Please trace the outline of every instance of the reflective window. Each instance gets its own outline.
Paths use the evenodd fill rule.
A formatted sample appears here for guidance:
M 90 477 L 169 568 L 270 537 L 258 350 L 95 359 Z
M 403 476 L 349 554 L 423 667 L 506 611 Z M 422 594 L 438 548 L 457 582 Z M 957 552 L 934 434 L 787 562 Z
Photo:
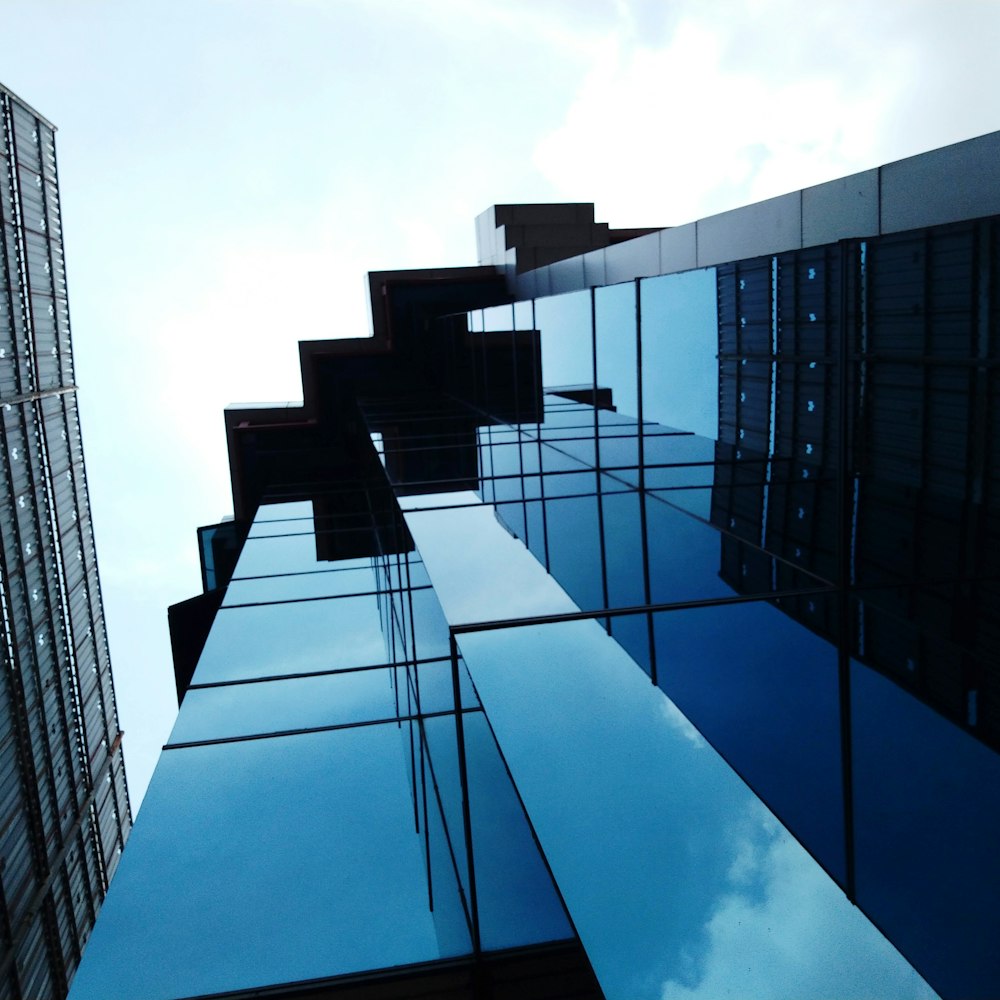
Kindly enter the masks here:
M 541 336 L 542 364 L 542 382 L 543 386 L 593 385 L 591 294 L 589 290 L 535 300 L 535 321 Z
M 643 419 L 678 427 L 711 438 L 718 434 L 718 336 L 715 268 L 640 280 L 643 372 Z
M 298 729 L 341 725 L 395 717 L 398 710 L 394 671 L 390 668 L 346 672 L 330 675 L 188 690 L 169 742 L 177 743 L 270 733 Z
M 634 281 L 595 289 L 595 305 L 597 368 L 597 385 L 612 390 L 614 404 L 619 413 L 638 416 L 637 370 L 636 294 Z
M 655 995 L 680 998 L 698 990 L 704 995 L 868 996 L 875 981 L 882 996 L 930 998 L 934 994 L 765 808 L 672 702 L 657 690 L 595 622 L 589 621 L 462 635 L 460 645 L 541 844 L 606 995 L 625 997 Z
M 310 672 L 386 662 L 386 653 L 377 597 L 342 598 L 219 610 L 194 675 L 194 683 Z
M 1000 976 L 1000 969 L 995 950 L 980 947 L 987 928 L 996 928 L 995 886 L 1000 882 L 1000 861 L 996 848 L 1000 831 L 1000 761 L 995 753 L 871 668 L 852 661 L 851 686 L 856 860 L 859 905 L 871 911 L 903 949 L 912 949 L 929 979 L 949 982 L 956 996 L 989 996 Z M 949 916 L 930 923 L 928 914 Z
M 373 567 L 369 565 L 348 569 L 311 572 L 232 580 L 227 589 L 224 606 L 336 596 L 372 592 L 379 588 Z
M 127 996 L 163 1000 L 427 961 L 468 951 L 468 944 L 453 937 L 443 954 L 428 905 L 424 858 L 413 824 L 413 807 L 399 731 L 394 724 L 171 751 L 162 755 L 118 874 L 104 907 L 73 989 L 74 1000 Z

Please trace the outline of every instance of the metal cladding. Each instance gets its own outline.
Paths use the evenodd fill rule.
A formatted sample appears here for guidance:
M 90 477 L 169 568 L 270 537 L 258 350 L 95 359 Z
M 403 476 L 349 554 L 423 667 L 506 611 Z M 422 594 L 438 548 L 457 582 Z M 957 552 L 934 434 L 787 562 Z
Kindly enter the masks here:
M 53 126 L 0 86 L 0 408 L 3 483 L 0 489 L 0 608 L 2 615 L 0 698 L 0 997 L 43 1000 L 65 996 L 132 825 L 100 592 L 74 380 Z

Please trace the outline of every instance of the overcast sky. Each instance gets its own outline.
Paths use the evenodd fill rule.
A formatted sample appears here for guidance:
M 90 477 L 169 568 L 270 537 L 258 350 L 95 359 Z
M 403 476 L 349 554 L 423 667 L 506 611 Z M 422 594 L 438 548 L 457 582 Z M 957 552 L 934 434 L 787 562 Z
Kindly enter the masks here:
M 598 218 L 615 226 L 672 225 L 1000 128 L 1000 65 L 995 57 L 1000 5 L 990 1 L 804 4 L 790 0 L 621 0 L 30 0 L 1 0 L 0 80 L 55 123 L 79 395 L 103 587 L 133 806 L 138 804 L 176 711 L 165 608 L 200 591 L 195 528 L 232 512 L 221 410 L 232 401 L 300 398 L 296 341 L 367 333 L 363 275 L 368 269 L 475 264 L 473 217 L 494 202 L 595 200 Z

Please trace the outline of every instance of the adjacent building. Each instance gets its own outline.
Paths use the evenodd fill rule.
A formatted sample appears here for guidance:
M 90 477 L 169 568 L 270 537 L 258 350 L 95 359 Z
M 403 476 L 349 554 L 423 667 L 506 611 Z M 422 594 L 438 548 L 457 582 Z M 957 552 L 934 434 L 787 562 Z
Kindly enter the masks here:
M 0 85 L 0 409 L 3 482 L 0 486 L 0 586 L 2 679 L 0 689 L 0 997 L 28 1000 L 60 1000 L 65 996 L 127 838 L 131 820 L 102 607 L 79 424 L 68 307 L 53 125 Z
M 304 401 L 225 411 L 235 517 L 199 530 L 206 593 L 170 610 L 180 710 L 72 998 L 614 997 L 995 997 L 1000 796 L 997 661 L 1000 554 L 1000 133 L 678 228 L 615 234 L 594 222 L 590 206 L 496 206 L 478 220 L 479 267 L 371 273 L 372 337 L 300 344 Z

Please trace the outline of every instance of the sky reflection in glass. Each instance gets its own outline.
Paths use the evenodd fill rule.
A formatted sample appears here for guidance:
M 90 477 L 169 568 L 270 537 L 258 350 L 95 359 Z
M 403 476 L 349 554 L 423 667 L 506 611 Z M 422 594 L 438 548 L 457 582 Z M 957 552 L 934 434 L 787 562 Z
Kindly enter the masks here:
M 435 959 L 442 956 L 427 902 L 424 862 L 413 828 L 413 808 L 399 732 L 395 724 L 170 751 L 161 756 L 119 873 L 112 886 L 72 993 L 73 1000 L 106 1000 L 112 996 L 161 1000 Z
M 715 268 L 644 279 L 640 283 L 643 366 L 643 416 L 645 420 L 680 427 L 711 439 L 718 435 L 718 330 Z
M 935 995 L 682 714 L 594 620 L 459 635 L 460 648 L 576 926 L 609 998 L 715 998 L 721 996 L 930 998 Z M 835 665 L 827 645 L 769 604 L 659 614 L 666 685 L 700 712 L 725 751 L 750 740 L 750 763 L 773 750 L 719 715 L 718 706 L 744 698 L 740 645 L 746 634 L 782 618 L 781 636 L 802 654 L 775 664 L 765 649 L 751 684 L 770 669 L 773 683 L 754 694 L 755 702 L 800 735 L 803 748 L 813 747 L 821 735 L 830 739 L 830 760 L 803 752 L 801 780 L 814 782 L 822 814 L 817 821 L 833 839 L 825 863 L 835 869 L 843 823 L 838 817 Z M 476 621 L 567 609 L 565 594 L 528 553 L 506 534 L 486 508 L 414 513 L 407 518 L 435 584 L 442 573 L 441 600 L 451 620 Z M 826 692 L 804 716 L 795 708 L 803 684 Z M 477 549 L 460 563 L 451 554 L 474 533 Z M 466 495 L 435 496 L 437 502 L 468 503 Z M 448 531 L 451 517 L 467 525 L 455 538 Z M 699 687 L 698 676 L 707 670 L 719 676 Z M 412 498 L 414 508 L 429 498 Z
M 934 997 L 933 993 L 774 818 L 668 699 L 651 686 L 633 662 L 593 620 L 460 636 L 460 646 L 580 935 L 606 993 L 610 998 L 751 996 L 758 997 L 870 997 L 895 998 Z

